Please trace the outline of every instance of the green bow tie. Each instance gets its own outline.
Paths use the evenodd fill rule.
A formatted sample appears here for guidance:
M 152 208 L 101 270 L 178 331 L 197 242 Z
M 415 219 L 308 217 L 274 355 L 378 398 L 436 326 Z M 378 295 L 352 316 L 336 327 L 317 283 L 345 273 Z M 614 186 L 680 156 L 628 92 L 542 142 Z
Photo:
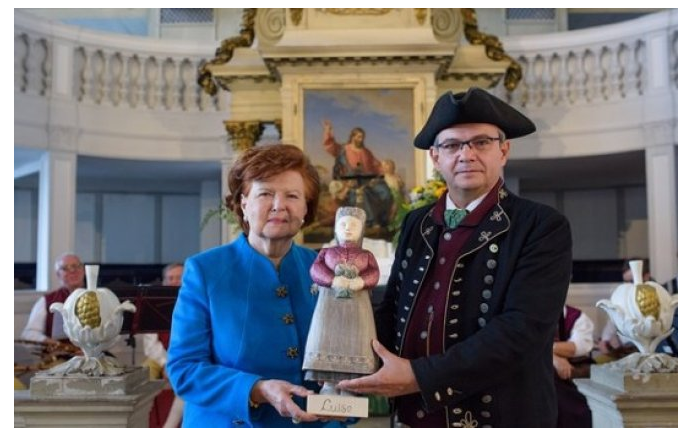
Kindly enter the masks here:
M 446 223 L 449 228 L 454 229 L 461 223 L 464 218 L 469 212 L 467 209 L 448 209 L 450 210 L 445 210 L 444 214 L 444 218 Z

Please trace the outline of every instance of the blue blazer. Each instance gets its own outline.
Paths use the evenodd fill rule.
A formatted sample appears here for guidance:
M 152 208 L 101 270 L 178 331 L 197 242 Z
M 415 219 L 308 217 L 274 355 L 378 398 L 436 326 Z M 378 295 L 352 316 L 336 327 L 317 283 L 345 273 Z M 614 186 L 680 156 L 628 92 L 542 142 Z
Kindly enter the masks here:
M 303 352 L 317 297 L 309 291 L 312 283 L 308 270 L 316 257 L 316 252 L 294 244 L 284 258 L 278 272 L 269 259 L 250 247 L 245 235 L 241 235 L 233 243 L 206 251 L 189 258 L 185 264 L 183 281 L 174 310 L 167 368 L 169 379 L 176 394 L 185 400 L 183 427 L 285 427 L 294 426 L 289 418 L 282 418 L 270 404 L 262 404 L 257 410 L 248 407 L 251 388 L 259 379 L 281 379 L 317 391 L 318 385 L 304 380 L 302 369 Z M 327 423 L 317 422 L 300 426 L 341 426 L 336 422 Z M 295 397 L 296 401 L 304 409 L 302 398 Z

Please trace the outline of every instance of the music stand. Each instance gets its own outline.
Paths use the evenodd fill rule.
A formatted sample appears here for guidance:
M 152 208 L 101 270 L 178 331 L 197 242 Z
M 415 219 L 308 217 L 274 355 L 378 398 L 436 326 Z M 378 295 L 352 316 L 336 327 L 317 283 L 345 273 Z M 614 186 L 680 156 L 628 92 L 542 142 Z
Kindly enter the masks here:
M 136 308 L 135 313 L 123 312 L 123 323 L 121 334 L 129 334 L 128 344 L 132 349 L 132 362 L 134 366 L 136 342 L 133 335 L 141 333 L 157 333 L 170 331 L 173 310 L 177 297 L 179 286 L 164 286 L 132 285 L 130 286 L 115 286 L 110 289 L 122 303 L 128 299 Z

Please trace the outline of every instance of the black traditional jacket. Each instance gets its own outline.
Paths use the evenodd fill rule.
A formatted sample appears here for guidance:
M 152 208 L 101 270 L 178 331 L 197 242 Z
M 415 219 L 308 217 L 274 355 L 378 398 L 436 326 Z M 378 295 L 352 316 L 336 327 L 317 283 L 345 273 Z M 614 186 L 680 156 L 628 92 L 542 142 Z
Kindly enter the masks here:
M 570 227 L 567 219 L 552 208 L 513 195 L 502 186 L 497 191 L 496 205 L 486 214 L 464 247 L 459 248 L 446 300 L 444 319 L 443 353 L 414 359 L 411 363 L 422 395 L 420 414 L 444 411 L 448 427 L 482 426 L 505 427 L 547 427 L 556 425 L 557 406 L 553 379 L 552 348 L 556 325 L 564 305 L 571 275 L 572 247 Z M 431 220 L 432 205 L 409 212 L 404 222 L 385 296 L 375 313 L 378 338 L 387 348 L 399 354 L 407 334 L 412 311 L 416 309 L 419 292 L 437 252 L 437 248 L 447 229 Z

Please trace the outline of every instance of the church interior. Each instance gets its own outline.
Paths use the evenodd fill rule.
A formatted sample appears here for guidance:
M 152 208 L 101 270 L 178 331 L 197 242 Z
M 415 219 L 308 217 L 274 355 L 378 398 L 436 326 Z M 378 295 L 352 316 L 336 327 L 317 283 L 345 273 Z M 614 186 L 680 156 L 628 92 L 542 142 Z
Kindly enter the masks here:
M 64 253 L 75 253 L 85 265 L 99 265 L 98 286 L 120 290 L 131 299 L 141 298 L 136 290 L 146 288 L 171 311 L 176 297 L 165 286 L 163 267 L 232 241 L 239 235 L 239 224 L 223 205 L 228 191 L 228 172 L 239 155 L 258 145 L 282 143 L 299 146 L 319 170 L 321 186 L 317 220 L 297 235 L 296 242 L 317 250 L 332 243 L 336 204 L 346 198 L 360 198 L 373 175 L 337 177 L 337 164 L 322 139 L 328 133 L 344 144 L 359 126 L 365 144 L 388 169 L 380 185 L 397 193 L 381 214 L 374 205 L 365 229 L 365 245 L 375 254 L 382 274 L 372 299 L 376 302 L 388 279 L 403 212 L 438 199 L 438 178 L 427 153 L 412 146 L 435 101 L 445 92 L 480 87 L 511 104 L 535 122 L 538 132 L 512 141 L 511 153 L 502 178 L 512 193 L 552 207 L 568 218 L 573 236 L 573 268 L 566 303 L 581 310 L 593 320 L 595 344 L 608 323 L 608 314 L 597 305 L 622 283 L 622 264 L 629 259 L 645 259 L 654 282 L 676 286 L 678 267 L 678 9 L 517 9 L 391 8 L 369 9 L 308 8 L 208 9 L 38 9 L 14 9 L 14 249 L 15 427 L 149 426 L 151 404 L 163 382 L 152 386 L 121 419 L 64 412 L 81 404 L 72 398 L 59 410 L 28 395 L 29 375 L 37 370 L 37 360 L 20 337 L 36 301 L 59 284 L 54 265 Z M 673 390 L 666 385 L 629 401 L 636 413 L 616 401 L 593 414 L 593 427 L 678 427 L 676 373 Z M 112 348 L 116 359 L 138 366 L 147 358 L 138 334 Z M 372 400 L 369 411 L 382 420 L 362 420 L 357 426 L 388 426 L 387 404 Z

